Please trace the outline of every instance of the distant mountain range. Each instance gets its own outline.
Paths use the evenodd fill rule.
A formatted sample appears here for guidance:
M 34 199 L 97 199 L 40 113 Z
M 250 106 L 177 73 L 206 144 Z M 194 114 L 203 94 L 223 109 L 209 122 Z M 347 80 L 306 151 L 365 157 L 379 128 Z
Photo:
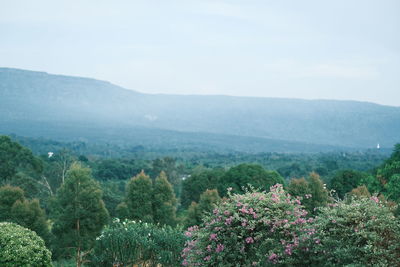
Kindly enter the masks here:
M 356 149 L 371 148 L 380 143 L 381 147 L 392 147 L 396 142 L 400 142 L 400 107 L 385 106 L 366 102 L 327 100 L 313 100 L 220 96 L 178 95 L 146 94 L 116 86 L 108 82 L 87 78 L 65 76 L 10 68 L 0 68 L 0 133 L 6 134 L 15 133 L 20 135 L 67 140 L 77 139 L 90 141 L 123 142 L 134 145 L 193 146 L 200 144 L 213 150 L 213 146 L 242 151 L 313 151 L 335 149 Z

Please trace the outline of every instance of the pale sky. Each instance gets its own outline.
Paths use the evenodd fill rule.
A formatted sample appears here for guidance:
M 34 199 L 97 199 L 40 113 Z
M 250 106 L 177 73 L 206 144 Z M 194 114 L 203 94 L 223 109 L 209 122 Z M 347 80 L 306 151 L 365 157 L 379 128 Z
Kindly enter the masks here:
M 314 0 L 240 0 L 161 0 L 127 1 L 77 0 L 62 1 L 58 0 L 0 0 L 0 67 L 10 67 L 42 71 L 51 73 L 90 77 L 108 81 L 126 88 L 148 93 L 185 94 L 215 94 L 245 96 L 283 97 L 313 99 L 344 99 L 366 101 L 389 105 L 400 106 L 400 0 L 335 0 L 330 1 Z

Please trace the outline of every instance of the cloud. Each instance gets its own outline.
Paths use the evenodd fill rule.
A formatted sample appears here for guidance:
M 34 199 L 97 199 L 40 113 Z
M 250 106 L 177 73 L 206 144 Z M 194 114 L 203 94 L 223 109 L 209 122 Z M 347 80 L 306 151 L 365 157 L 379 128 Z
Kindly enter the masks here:
M 373 66 L 371 64 L 347 61 L 348 62 L 323 62 L 310 64 L 310 63 L 287 59 L 283 59 L 264 65 L 269 72 L 273 72 L 295 78 L 333 78 L 352 79 L 375 80 L 380 77 L 379 71 Z
M 343 78 L 368 79 L 377 79 L 379 76 L 379 72 L 375 68 L 368 66 L 359 66 L 343 65 L 332 63 L 325 63 L 319 64 L 309 67 L 302 75 L 304 77 L 326 77 Z

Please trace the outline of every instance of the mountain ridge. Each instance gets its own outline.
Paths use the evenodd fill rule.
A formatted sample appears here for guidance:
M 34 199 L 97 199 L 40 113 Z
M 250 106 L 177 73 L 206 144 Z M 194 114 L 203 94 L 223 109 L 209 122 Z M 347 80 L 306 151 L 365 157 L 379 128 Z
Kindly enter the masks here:
M 47 72 L 39 72 L 8 68 L 0 68 L 0 111 L 2 115 L 0 121 L 7 122 L 29 121 L 44 122 L 66 121 L 89 122 L 100 125 L 115 124 L 125 127 L 145 127 L 193 133 L 200 132 L 218 134 L 231 134 L 242 136 L 346 147 L 371 147 L 378 142 L 388 147 L 399 141 L 395 133 L 400 131 L 400 107 L 389 106 L 367 102 L 348 100 L 314 100 L 283 98 L 245 97 L 236 96 L 147 94 L 121 87 L 108 82 L 90 78 L 48 74 Z

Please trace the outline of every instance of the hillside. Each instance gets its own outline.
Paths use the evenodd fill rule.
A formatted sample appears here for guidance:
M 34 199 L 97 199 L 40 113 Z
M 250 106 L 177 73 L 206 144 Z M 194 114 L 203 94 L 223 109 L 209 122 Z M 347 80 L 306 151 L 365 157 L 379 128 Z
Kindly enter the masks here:
M 340 147 L 367 148 L 373 147 L 379 142 L 382 147 L 390 147 L 399 142 L 400 122 L 400 108 L 369 103 L 352 101 L 312 100 L 242 97 L 220 96 L 168 95 L 157 95 L 145 94 L 123 88 L 110 83 L 93 79 L 49 74 L 42 72 L 38 72 L 6 68 L 0 68 L 0 131 L 5 134 L 14 133 L 29 136 L 59 137 L 82 138 L 102 138 L 112 142 L 125 139 L 138 142 L 143 139 L 156 143 L 173 142 L 174 138 L 179 141 L 189 139 L 192 145 L 198 140 L 204 145 L 215 146 L 214 140 L 226 147 L 234 143 L 245 148 L 247 144 L 253 142 L 254 147 L 283 151 L 287 147 L 293 146 L 294 142 Z M 279 145 L 269 147 L 273 139 Z

